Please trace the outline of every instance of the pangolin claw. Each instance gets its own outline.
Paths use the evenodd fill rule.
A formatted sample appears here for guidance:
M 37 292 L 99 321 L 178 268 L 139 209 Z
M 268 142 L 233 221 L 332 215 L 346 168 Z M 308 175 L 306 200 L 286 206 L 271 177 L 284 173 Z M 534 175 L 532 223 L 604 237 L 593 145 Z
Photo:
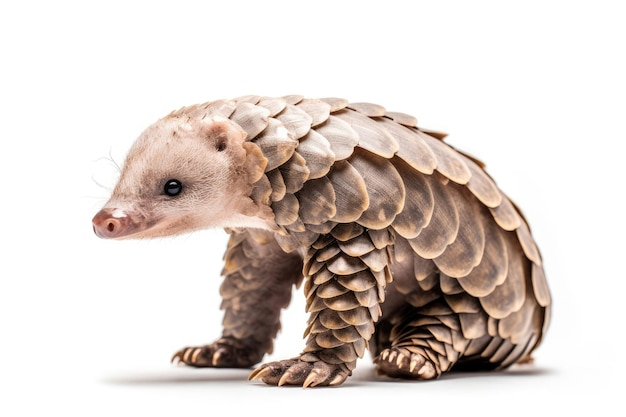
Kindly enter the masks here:
M 201 367 L 202 366 L 211 366 L 206 364 L 204 359 L 199 356 L 204 352 L 207 347 L 186 347 L 176 352 L 171 358 L 171 362 L 178 365 L 184 365 Z
M 378 374 L 383 374 L 395 378 L 402 378 L 424 380 L 429 380 L 438 377 L 441 373 L 437 365 L 429 359 L 418 353 L 414 353 L 402 348 L 390 348 L 383 351 L 375 360 L 377 367 Z
M 178 365 L 183 365 L 184 363 L 182 358 L 186 349 L 181 349 L 174 354 L 171 359 L 170 362 Z
M 344 364 L 329 364 L 322 361 L 312 362 L 308 362 L 297 359 L 287 360 L 267 363 L 258 368 L 251 373 L 248 380 L 260 380 L 269 385 L 283 386 L 287 385 L 294 386 L 301 386 L 305 388 L 321 386 L 333 386 L 338 385 L 344 382 L 351 372 Z
M 261 380 L 270 373 L 271 373 L 271 369 L 266 367 L 265 368 L 261 367 L 256 369 L 249 375 L 248 380 Z
M 241 341 L 223 338 L 213 343 L 208 345 L 197 347 L 187 347 L 180 350 L 174 354 L 171 360 L 174 363 L 182 364 L 195 367 L 217 367 L 246 368 L 258 363 L 263 353 Z
M 317 379 L 318 381 L 319 376 L 316 372 L 312 371 L 307 377 L 303 383 L 303 388 L 314 387 L 318 384 Z
M 219 350 L 215 352 L 212 357 L 211 363 L 214 367 L 218 365 L 220 363 L 220 359 L 221 359 L 223 355 L 223 351 Z

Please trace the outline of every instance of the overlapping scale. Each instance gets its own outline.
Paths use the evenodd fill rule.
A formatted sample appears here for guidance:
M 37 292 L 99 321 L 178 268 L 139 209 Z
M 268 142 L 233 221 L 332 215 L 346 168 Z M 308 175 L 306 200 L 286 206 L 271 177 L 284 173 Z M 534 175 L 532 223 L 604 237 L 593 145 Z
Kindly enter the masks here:
M 397 123 L 409 127 L 413 127 L 417 126 L 417 118 L 411 115 L 405 113 L 399 112 L 387 112 L 384 116 Z
M 395 154 L 407 163 L 414 169 L 424 174 L 431 175 L 437 166 L 437 158 L 431 149 L 415 129 L 411 129 L 385 118 L 380 118 L 377 122 L 388 131 L 395 139 L 398 143 L 399 147 Z
M 358 112 L 363 114 L 369 117 L 381 117 L 386 115 L 387 113 L 386 109 L 382 106 L 377 104 L 372 103 L 360 102 L 356 102 L 352 103 L 349 103 L 347 107 Z
M 286 102 L 286 103 L 291 105 L 295 105 L 302 101 L 305 98 L 301 95 L 297 95 L 295 94 L 293 95 L 287 95 L 282 97 Z
M 330 111 L 332 112 L 330 113 L 335 112 L 344 108 L 349 104 L 348 100 L 341 98 L 332 97 L 328 97 L 326 98 L 321 98 L 320 100 L 326 103 L 330 106 Z
M 391 162 L 383 158 L 376 157 L 369 153 L 359 149 L 350 157 L 349 162 L 359 173 L 364 180 L 369 201 L 368 207 L 358 219 L 357 222 L 365 227 L 378 230 L 388 227 L 393 221 L 396 215 L 401 212 L 404 206 L 405 191 L 404 182 Z
M 440 181 L 436 179 L 429 181 L 435 203 L 435 209 L 429 223 L 424 227 L 416 238 L 409 239 L 409 243 L 418 256 L 429 259 L 435 258 L 443 253 L 447 246 L 455 241 L 459 228 L 459 223 L 460 219 L 456 200 L 454 195 L 447 190 L 445 185 Z
M 266 108 L 269 112 L 269 117 L 273 117 L 282 111 L 283 111 L 287 104 L 286 100 L 282 98 L 273 98 L 263 97 L 258 103 L 259 106 Z
M 473 313 L 459 313 L 459 321 L 461 325 L 461 330 L 465 338 L 470 339 L 476 339 L 481 337 L 487 334 L 487 315 L 483 312 L 477 312 Z
M 316 132 L 325 137 L 329 143 L 337 161 L 345 159 L 352 155 L 355 147 L 359 142 L 359 134 L 346 122 L 336 116 L 331 114 L 327 121 L 315 128 Z
M 516 233 L 525 254 L 531 261 L 538 265 L 542 265 L 542 260 L 538 250 L 534 241 L 532 237 L 529 229 L 525 221 L 522 221 L 521 225 L 516 229 Z
M 508 198 L 504 197 L 501 202 L 498 206 L 490 209 L 496 223 L 503 229 L 508 231 L 512 231 L 516 229 L 521 225 L 522 221 L 521 217 L 516 210 L 511 202 Z
M 335 215 L 337 210 L 335 202 L 336 198 L 335 192 L 331 181 L 325 177 L 308 181 L 304 184 L 302 189 L 298 193 L 298 198 L 300 205 L 298 213 L 302 221 L 306 224 L 321 224 L 329 220 Z
M 518 310 L 522 305 L 526 297 L 526 288 L 527 282 L 526 277 L 529 276 L 529 267 L 525 260 L 519 256 L 508 256 L 507 276 L 503 283 L 495 287 L 494 290 L 487 295 L 480 298 L 481 304 L 486 312 L 491 316 L 497 319 L 501 319 Z M 512 235 L 507 234 L 508 246 L 514 248 L 516 244 Z
M 532 269 L 532 283 L 534 294 L 536 298 L 538 303 L 543 307 L 548 307 L 551 303 L 551 296 L 543 268 L 539 265 L 533 262 Z
M 401 161 L 396 161 L 395 166 L 404 183 L 405 190 L 407 190 L 403 209 L 394 219 L 392 226 L 395 231 L 401 236 L 406 239 L 411 239 L 417 237 L 424 227 L 430 223 L 435 209 L 435 200 L 431 189 L 430 182 L 425 176 L 411 169 L 411 167 Z
M 469 274 L 473 268 L 480 264 L 483 256 L 483 252 L 485 245 L 485 235 L 483 218 L 484 216 L 483 211 L 475 199 L 471 198 L 463 198 L 463 204 L 457 205 L 459 216 L 459 228 L 455 240 L 446 248 L 442 254 L 434 258 L 435 265 L 445 274 L 451 277 L 460 278 Z
M 242 103 L 247 103 L 255 105 L 256 104 L 260 101 L 261 97 L 257 95 L 244 95 L 246 96 L 241 96 L 233 99 L 233 101 L 239 104 Z
M 254 139 L 254 143 L 258 146 L 268 162 L 265 168 L 265 173 L 279 167 L 290 159 L 298 145 L 297 141 L 290 137 L 287 130 L 280 122 L 275 119 L 270 119 L 263 133 Z
M 399 149 L 399 145 L 395 138 L 385 129 L 378 123 L 369 117 L 353 110 L 347 109 L 334 113 L 334 115 L 350 125 L 353 130 L 358 134 L 358 146 L 384 158 L 392 158 Z
M 287 193 L 292 194 L 302 189 L 305 183 L 309 178 L 309 169 L 303 157 L 296 152 L 291 155 L 290 159 L 278 167 L 284 181 Z
M 349 240 L 343 241 L 338 241 L 338 249 L 349 256 L 354 257 L 361 257 L 374 251 L 376 248 L 367 235 L 362 234 Z
M 331 106 L 330 104 L 318 99 L 304 99 L 298 103 L 297 107 L 307 113 L 311 118 L 311 126 L 315 127 L 324 122 L 329 118 L 331 110 Z
M 336 157 L 327 139 L 323 136 L 314 130 L 311 130 L 301 139 L 296 151 L 303 157 L 310 172 L 309 179 L 315 179 L 323 177 L 328 173 L 335 162 Z
M 259 106 L 257 106 L 248 102 L 244 102 L 237 104 L 234 112 L 230 115 L 230 119 L 236 123 L 246 131 L 248 140 L 254 138 L 266 128 L 269 120 L 269 110 Z
M 369 206 L 369 195 L 365 181 L 357 169 L 349 161 L 339 161 L 334 164 L 332 169 L 327 176 L 332 185 L 335 195 L 336 212 L 332 219 L 334 222 L 350 225 L 362 216 Z
M 253 184 L 251 196 L 252 200 L 259 203 L 259 204 L 266 205 L 270 204 L 271 198 L 273 191 L 271 183 L 266 175 L 262 175 L 260 179 Z
M 458 279 L 460 286 L 469 294 L 475 297 L 483 297 L 489 294 L 494 290 L 496 286 L 501 285 L 507 277 L 508 273 L 508 258 L 509 254 L 504 237 L 504 232 L 491 222 L 484 222 L 485 234 L 485 244 L 484 253 L 480 263 L 467 275 Z
M 307 113 L 305 111 L 294 105 L 287 105 L 284 110 L 274 117 L 288 130 L 288 131 L 293 139 L 299 139 L 306 135 L 309 131 L 313 122 L 313 118 Z
M 533 323 L 533 312 L 536 307 L 536 303 L 529 293 L 525 298 L 523 303 L 519 310 L 512 312 L 508 316 L 501 319 L 498 324 L 498 333 L 500 337 L 510 340 L 512 343 L 517 344 L 523 343 L 528 334 L 532 331 L 531 327 Z M 534 330 L 538 331 L 540 328 Z
M 462 185 L 467 184 L 471 177 L 471 173 L 465 161 L 467 160 L 452 149 L 443 142 L 432 137 L 418 130 L 416 131 L 430 149 L 435 156 L 437 163 L 436 170 L 452 181 Z
M 498 207 L 502 202 L 503 198 L 502 194 L 491 178 L 486 174 L 484 170 L 477 165 L 474 161 L 468 159 L 464 162 L 471 172 L 471 176 L 466 186 L 485 206 L 492 208 Z
M 294 223 L 298 219 L 298 215 L 300 206 L 298 199 L 292 194 L 286 194 L 283 198 L 277 201 L 273 202 L 271 206 L 275 216 L 275 222 L 279 225 L 286 226 Z
M 267 177 L 270 183 L 272 190 L 270 197 L 273 202 L 281 200 L 285 197 L 286 193 L 286 186 L 282 175 L 279 170 L 273 170 L 267 173 Z

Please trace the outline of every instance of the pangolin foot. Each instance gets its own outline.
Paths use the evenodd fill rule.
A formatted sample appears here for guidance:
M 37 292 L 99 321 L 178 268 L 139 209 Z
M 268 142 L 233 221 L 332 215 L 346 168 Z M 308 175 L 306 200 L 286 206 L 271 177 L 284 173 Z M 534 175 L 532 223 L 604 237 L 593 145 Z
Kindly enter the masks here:
M 438 366 L 429 359 L 418 353 L 413 353 L 404 348 L 389 348 L 384 350 L 375 358 L 376 370 L 379 375 L 385 375 L 395 378 L 400 378 L 424 380 L 436 379 L 441 373 Z
M 252 349 L 243 342 L 239 340 L 228 338 L 222 338 L 211 344 L 198 347 L 187 347 L 180 350 L 173 355 L 171 361 L 180 364 L 196 367 L 214 367 L 237 368 L 249 368 L 261 360 L 263 353 L 259 353 L 257 349 Z
M 352 373 L 345 364 L 329 364 L 323 361 L 309 362 L 303 361 L 297 357 L 293 359 L 285 360 L 267 363 L 262 365 L 250 374 L 249 380 L 260 380 L 267 384 L 280 386 L 287 385 L 293 385 L 302 386 L 303 388 L 321 386 L 334 386 L 339 385 L 345 381 Z

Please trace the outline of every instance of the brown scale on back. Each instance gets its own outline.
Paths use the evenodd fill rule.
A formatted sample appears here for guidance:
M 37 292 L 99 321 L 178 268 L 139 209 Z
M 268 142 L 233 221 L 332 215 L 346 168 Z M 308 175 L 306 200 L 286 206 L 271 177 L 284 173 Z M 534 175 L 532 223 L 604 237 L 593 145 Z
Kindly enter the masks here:
M 190 366 L 247 367 L 257 364 L 271 349 L 280 325 L 280 311 L 289 304 L 292 287 L 304 281 L 308 320 L 305 349 L 295 358 L 263 364 L 249 376 L 274 385 L 324 386 L 342 384 L 369 347 L 379 373 L 394 377 L 430 380 L 448 371 L 502 369 L 529 358 L 548 328 L 551 299 L 543 271 L 541 257 L 523 215 L 484 171 L 483 164 L 445 144 L 443 134 L 418 128 L 416 118 L 402 113 L 388 112 L 382 106 L 339 99 L 308 99 L 298 96 L 275 98 L 251 96 L 182 108 L 168 116 L 167 120 L 189 120 L 215 117 L 240 127 L 245 160 L 239 167 L 246 198 L 245 215 L 259 220 L 260 227 L 225 225 L 231 236 L 226 250 L 221 291 L 224 313 L 222 337 L 210 345 L 182 349 L 173 358 Z M 112 220 L 110 207 L 94 219 L 95 231 L 103 237 Z

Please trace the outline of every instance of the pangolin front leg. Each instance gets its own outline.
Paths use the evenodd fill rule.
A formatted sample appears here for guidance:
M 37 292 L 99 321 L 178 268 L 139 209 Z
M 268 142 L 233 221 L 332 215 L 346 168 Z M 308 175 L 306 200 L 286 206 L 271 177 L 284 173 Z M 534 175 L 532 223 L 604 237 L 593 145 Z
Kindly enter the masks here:
M 222 337 L 213 343 L 205 346 L 183 348 L 172 357 L 173 361 L 196 367 L 222 367 L 245 368 L 260 362 L 265 353 L 271 353 L 274 339 L 280 327 L 280 310 L 289 304 L 293 286 L 301 281 L 302 260 L 298 254 L 286 254 L 277 244 L 272 233 L 259 230 L 250 230 L 240 233 L 232 233 L 225 256 L 224 281 L 220 289 L 224 313 Z
M 360 227 L 345 226 L 352 232 L 344 230 L 335 234 L 345 239 L 340 240 L 330 235 L 324 236 L 314 243 L 304 260 L 305 289 L 307 300 L 307 311 L 310 315 L 306 333 L 307 337 L 306 346 L 300 356 L 291 359 L 264 364 L 251 374 L 250 379 L 259 379 L 268 384 L 277 385 L 300 385 L 304 387 L 340 385 L 350 376 L 358 358 L 363 356 L 381 313 L 380 304 L 384 299 L 385 284 L 392 279 L 388 265 L 389 257 L 386 245 L 376 245 L 367 231 Z

